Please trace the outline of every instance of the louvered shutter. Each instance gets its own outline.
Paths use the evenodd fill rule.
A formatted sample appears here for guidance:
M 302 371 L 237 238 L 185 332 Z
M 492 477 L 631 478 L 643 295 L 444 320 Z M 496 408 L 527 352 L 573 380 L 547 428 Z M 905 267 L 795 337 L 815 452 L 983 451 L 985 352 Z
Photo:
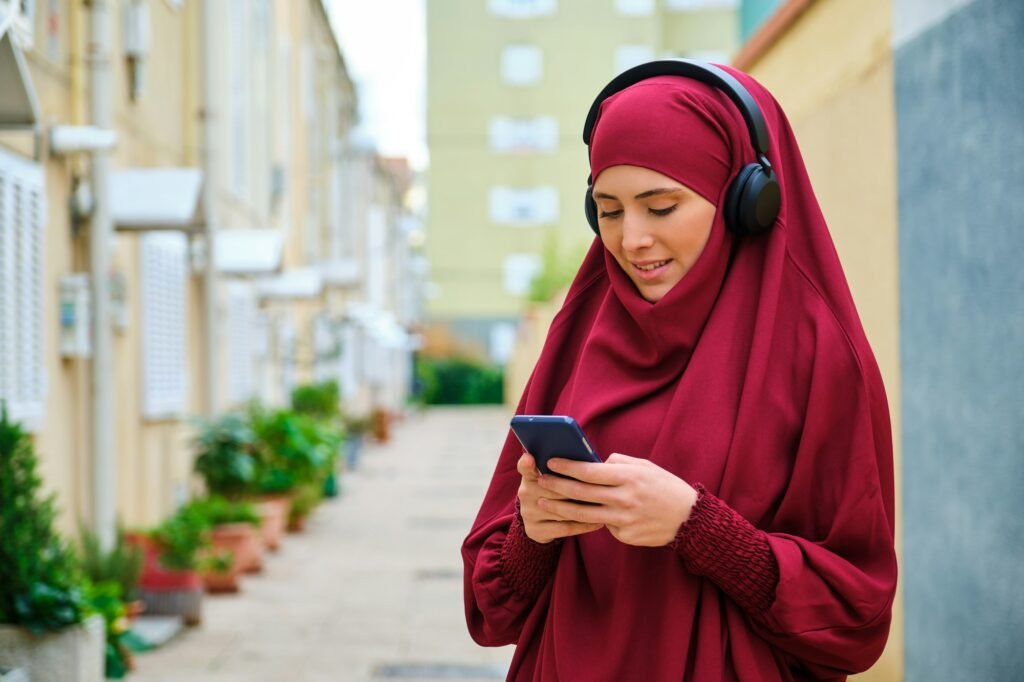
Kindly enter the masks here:
M 149 419 L 173 418 L 184 414 L 187 404 L 186 329 L 187 242 L 186 235 L 176 232 L 152 232 L 140 236 L 141 285 L 140 289 L 142 333 L 143 369 L 143 416 Z
M 247 402 L 254 394 L 254 361 L 255 341 L 253 333 L 255 313 L 255 299 L 251 285 L 241 282 L 230 282 L 227 288 L 228 307 L 226 317 L 226 322 L 229 351 L 228 366 L 229 378 L 229 400 L 236 405 Z
M 43 244 L 46 212 L 42 169 L 36 164 L 0 151 L 0 399 L 6 402 L 12 418 L 26 423 L 29 428 L 40 428 L 43 413 L 44 377 L 43 336 Z

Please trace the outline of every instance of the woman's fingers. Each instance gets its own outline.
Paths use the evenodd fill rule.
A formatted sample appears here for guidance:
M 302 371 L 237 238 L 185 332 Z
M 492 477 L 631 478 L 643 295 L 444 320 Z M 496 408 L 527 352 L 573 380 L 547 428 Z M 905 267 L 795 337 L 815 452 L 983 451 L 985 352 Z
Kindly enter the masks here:
M 540 474 L 533 456 L 526 452 L 524 452 L 519 459 L 517 463 L 517 472 L 525 479 L 536 480 Z
M 558 476 L 548 475 L 541 475 L 537 485 L 546 492 L 541 497 L 548 497 L 569 499 L 600 504 L 608 504 L 615 503 L 618 498 L 618 490 L 615 486 L 596 485 Z
M 618 513 L 614 509 L 601 505 L 583 504 L 569 500 L 557 500 L 544 497 L 538 500 L 538 507 L 543 511 L 568 521 L 586 524 L 595 524 L 600 526 L 609 525 L 617 525 L 621 520 Z

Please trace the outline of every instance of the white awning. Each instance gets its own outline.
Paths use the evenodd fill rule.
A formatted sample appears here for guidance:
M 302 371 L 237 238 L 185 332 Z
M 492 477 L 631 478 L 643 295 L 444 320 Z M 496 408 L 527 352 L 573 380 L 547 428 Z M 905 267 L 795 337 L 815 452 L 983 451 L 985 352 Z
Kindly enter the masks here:
M 359 285 L 361 280 L 359 263 L 353 259 L 342 259 L 321 264 L 320 266 L 324 281 L 324 285 L 340 288 L 353 288 Z
M 0 129 L 30 129 L 36 126 L 40 118 L 38 101 L 31 80 L 25 59 L 10 30 L 14 17 L 12 12 L 5 20 L 0 20 L 0 94 Z
M 268 278 L 260 281 L 257 287 L 258 296 L 265 299 L 281 299 L 285 300 L 298 299 L 313 299 L 320 296 L 323 285 L 323 280 L 320 271 L 314 267 L 307 267 L 287 270 L 275 277 Z
M 116 229 L 125 230 L 197 230 L 202 224 L 199 199 L 202 185 L 202 173 L 198 168 L 137 168 L 116 170 L 111 175 L 110 199 L 112 220 Z
M 268 274 L 278 272 L 281 267 L 284 240 L 282 231 L 275 229 L 226 229 L 215 232 L 215 267 L 220 273 L 232 275 L 251 275 Z

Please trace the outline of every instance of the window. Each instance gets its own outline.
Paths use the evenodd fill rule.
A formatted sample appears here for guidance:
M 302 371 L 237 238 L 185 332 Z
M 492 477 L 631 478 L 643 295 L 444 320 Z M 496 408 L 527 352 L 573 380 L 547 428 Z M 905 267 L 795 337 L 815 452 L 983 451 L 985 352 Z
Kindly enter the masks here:
M 558 190 L 554 187 L 546 186 L 527 188 L 516 188 L 504 186 L 491 188 L 489 199 L 491 220 L 499 224 L 515 226 L 530 226 L 557 221 L 559 214 L 559 199 Z
M 539 47 L 527 45 L 512 45 L 504 48 L 501 55 L 501 73 L 503 81 L 509 85 L 532 85 L 537 83 L 542 79 L 543 63 L 543 54 Z
M 41 427 L 45 383 L 44 379 L 43 338 L 43 232 L 46 221 L 45 194 L 42 169 L 36 164 L 0 151 L 0 400 L 6 402 L 10 418 L 24 422 L 29 429 L 35 430 Z
M 519 296 L 526 295 L 529 291 L 533 280 L 542 268 L 542 260 L 539 255 L 530 253 L 518 253 L 506 256 L 503 265 L 503 280 L 504 288 L 508 293 Z
M 256 303 L 252 285 L 242 282 L 229 282 L 227 288 L 226 333 L 229 352 L 228 358 L 229 402 L 234 405 L 240 405 L 254 397 L 256 390 L 254 364 L 258 334 L 256 319 Z
M 729 10 L 736 9 L 740 4 L 739 0 L 666 0 L 666 6 L 668 10 L 683 11 L 716 10 Z
M 517 334 L 517 328 L 514 323 L 506 322 L 500 322 L 491 326 L 490 331 L 490 344 L 489 352 L 491 361 L 495 363 L 504 365 L 510 361 L 515 350 Z
M 655 58 L 653 49 L 646 45 L 625 45 L 617 48 L 615 52 L 615 73 L 620 73 L 635 66 L 651 61 Z
M 557 0 L 489 0 L 488 4 L 490 12 L 496 16 L 508 18 L 527 19 L 554 14 L 557 9 Z
M 616 0 L 615 4 L 618 12 L 623 15 L 640 16 L 648 16 L 652 14 L 654 6 L 654 0 Z
M 489 129 L 490 144 L 492 151 L 500 153 L 521 153 L 540 152 L 551 153 L 558 149 L 558 122 L 554 117 L 543 116 L 541 117 L 497 117 L 492 119 Z
M 141 277 L 140 288 L 143 367 L 143 417 L 150 419 L 163 419 L 181 416 L 187 408 L 187 370 L 185 358 L 186 332 L 187 236 L 177 232 L 151 232 L 142 235 L 139 240 Z

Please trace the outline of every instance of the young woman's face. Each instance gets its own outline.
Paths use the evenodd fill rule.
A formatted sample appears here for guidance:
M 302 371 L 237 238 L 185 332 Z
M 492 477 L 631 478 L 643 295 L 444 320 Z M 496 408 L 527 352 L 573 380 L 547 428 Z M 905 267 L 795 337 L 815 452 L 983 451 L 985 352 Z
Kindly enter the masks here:
M 677 283 L 683 278 L 697 260 L 707 243 L 716 209 L 715 205 L 684 185 L 656 171 L 637 166 L 619 165 L 609 167 L 601 172 L 593 188 L 602 242 L 634 283 L 642 296 L 650 302 L 657 302 Z

